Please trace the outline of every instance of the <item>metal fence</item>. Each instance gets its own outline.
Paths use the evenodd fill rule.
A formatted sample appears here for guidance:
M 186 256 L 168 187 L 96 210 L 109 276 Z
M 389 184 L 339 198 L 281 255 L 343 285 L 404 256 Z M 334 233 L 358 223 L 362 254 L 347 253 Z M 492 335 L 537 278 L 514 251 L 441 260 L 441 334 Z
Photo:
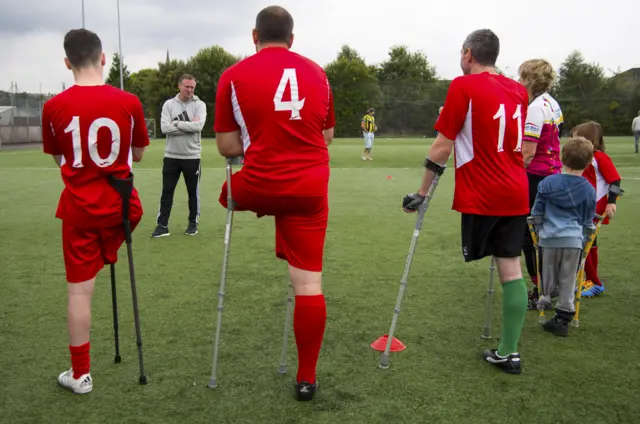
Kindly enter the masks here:
M 13 85 L 12 91 L 8 92 L 0 91 L 0 149 L 4 147 L 34 144 L 35 143 L 42 143 L 41 114 L 43 105 L 52 95 L 42 95 L 13 92 Z

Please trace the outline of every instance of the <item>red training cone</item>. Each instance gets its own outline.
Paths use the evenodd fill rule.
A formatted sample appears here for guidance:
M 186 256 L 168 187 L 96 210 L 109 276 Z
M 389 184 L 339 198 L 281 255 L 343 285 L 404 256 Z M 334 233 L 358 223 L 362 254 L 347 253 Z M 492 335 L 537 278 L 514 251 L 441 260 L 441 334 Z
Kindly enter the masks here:
M 390 175 L 385 178 L 389 179 L 392 179 L 392 176 Z
M 384 334 L 386 335 L 380 337 L 373 342 L 369 345 L 375 350 L 382 352 L 386 351 L 385 350 L 388 339 L 388 334 Z M 405 350 L 406 346 L 399 340 L 397 338 L 393 337 L 390 348 L 390 352 L 397 352 Z

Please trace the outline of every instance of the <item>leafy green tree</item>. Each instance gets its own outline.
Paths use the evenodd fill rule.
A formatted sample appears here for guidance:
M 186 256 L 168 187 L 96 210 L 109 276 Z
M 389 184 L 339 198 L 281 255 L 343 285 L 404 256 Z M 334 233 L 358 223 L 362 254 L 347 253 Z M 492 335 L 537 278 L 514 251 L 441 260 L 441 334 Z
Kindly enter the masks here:
M 377 81 L 374 68 L 368 66 L 358 53 L 349 46 L 344 45 L 335 60 L 325 67 L 325 71 L 330 82 L 333 94 L 336 120 L 336 136 L 356 136 L 361 134 L 360 122 L 369 107 L 379 107 L 382 94 Z
M 114 53 L 113 56 L 111 66 L 109 70 L 108 77 L 106 83 L 115 87 L 120 88 L 120 61 L 121 59 L 118 53 Z M 130 79 L 131 75 L 127 67 L 123 62 L 122 70 L 123 76 L 123 87 L 125 91 L 130 91 Z

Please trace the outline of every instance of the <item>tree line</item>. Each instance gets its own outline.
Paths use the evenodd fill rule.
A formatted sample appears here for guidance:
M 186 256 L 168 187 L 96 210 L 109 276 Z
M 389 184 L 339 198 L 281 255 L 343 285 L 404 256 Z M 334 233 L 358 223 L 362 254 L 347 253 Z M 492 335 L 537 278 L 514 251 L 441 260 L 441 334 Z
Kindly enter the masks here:
M 434 136 L 433 128 L 439 107 L 443 105 L 450 81 L 439 77 L 423 52 L 410 50 L 402 45 L 391 47 L 386 60 L 379 64 L 368 64 L 355 49 L 345 44 L 340 50 L 335 59 L 324 67 L 333 89 L 336 119 L 336 137 L 360 136 L 360 120 L 369 107 L 376 108 L 376 118 L 380 134 L 390 136 Z M 590 119 L 600 122 L 608 135 L 629 135 L 631 122 L 640 109 L 640 68 L 632 69 L 607 77 L 602 66 L 597 63 L 588 63 L 579 51 L 573 51 L 557 70 L 558 77 L 551 93 L 558 101 L 563 111 L 567 131 L 573 126 Z M 197 80 L 196 94 L 207 104 L 208 116 L 202 135 L 212 135 L 217 83 L 224 70 L 243 58 L 233 55 L 218 45 L 204 48 L 186 60 L 170 59 L 169 55 L 155 67 L 131 73 L 123 62 L 124 89 L 138 96 L 142 102 L 147 118 L 156 119 L 156 132 L 160 135 L 160 113 L 164 101 L 176 95 L 178 79 L 184 73 L 193 74 Z M 116 87 L 120 87 L 119 56 L 115 53 L 106 82 Z

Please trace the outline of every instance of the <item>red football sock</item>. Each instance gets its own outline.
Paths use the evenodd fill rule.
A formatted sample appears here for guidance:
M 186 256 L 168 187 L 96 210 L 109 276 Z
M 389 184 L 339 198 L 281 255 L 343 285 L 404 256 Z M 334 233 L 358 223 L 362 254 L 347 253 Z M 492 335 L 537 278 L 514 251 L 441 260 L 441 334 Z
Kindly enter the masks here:
M 598 250 L 597 246 L 593 246 L 590 250 L 585 263 L 585 269 L 586 279 L 592 281 L 594 285 L 603 286 L 598 276 L 597 268 L 598 266 Z
M 73 346 L 69 345 L 69 349 L 71 354 L 72 369 L 73 367 L 74 374 L 73 378 L 76 379 L 80 378 L 83 375 L 89 373 L 90 369 L 90 341 L 84 344 L 79 346 Z
M 309 296 L 296 296 L 295 300 L 294 319 L 293 324 L 298 354 L 298 363 L 297 382 L 307 381 L 312 384 L 316 382 L 316 367 L 323 339 L 326 320 L 326 306 L 324 294 Z
M 533 275 L 529 277 L 531 278 L 533 284 L 536 286 L 538 286 L 538 277 L 537 275 Z

